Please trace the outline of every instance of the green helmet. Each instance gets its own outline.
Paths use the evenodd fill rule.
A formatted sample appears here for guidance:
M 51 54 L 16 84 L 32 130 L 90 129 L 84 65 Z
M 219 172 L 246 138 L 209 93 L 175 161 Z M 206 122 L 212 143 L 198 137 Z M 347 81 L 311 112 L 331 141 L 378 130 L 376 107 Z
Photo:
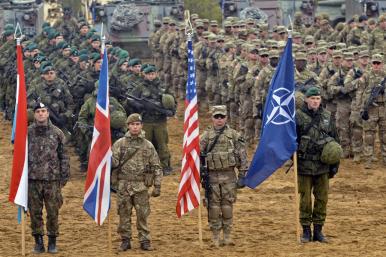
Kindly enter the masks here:
M 173 110 L 177 107 L 176 106 L 175 100 L 173 96 L 169 94 L 163 94 L 162 97 L 162 103 L 163 107 L 167 109 Z
M 327 164 L 331 165 L 338 164 L 343 153 L 343 151 L 340 145 L 340 144 L 333 140 L 324 145 L 320 160 L 324 163 Z
M 126 118 L 127 118 L 125 113 L 121 111 L 114 111 L 113 113 L 112 111 L 110 123 L 111 127 L 115 129 L 124 128 L 126 125 Z

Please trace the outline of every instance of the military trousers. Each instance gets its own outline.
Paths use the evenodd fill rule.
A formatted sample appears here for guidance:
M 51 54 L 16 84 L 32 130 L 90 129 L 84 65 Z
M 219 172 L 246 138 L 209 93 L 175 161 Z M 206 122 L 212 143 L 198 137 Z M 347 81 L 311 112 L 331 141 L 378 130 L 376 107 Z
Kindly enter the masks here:
M 351 112 L 350 119 L 350 125 L 352 134 L 351 139 L 351 147 L 354 154 L 358 154 L 362 153 L 363 139 L 363 121 L 358 110 L 354 110 Z
M 377 126 L 379 130 L 379 136 L 381 148 L 381 153 L 384 161 L 386 161 L 386 109 L 383 103 L 377 103 L 378 106 L 371 106 L 368 111 L 369 117 L 368 121 L 363 121 L 364 136 L 363 151 L 365 158 L 369 158 L 374 155 L 374 150 L 376 134 Z
M 323 225 L 325 221 L 327 212 L 328 193 L 329 187 L 329 180 L 328 173 L 323 174 L 314 176 L 310 175 L 298 175 L 298 191 L 300 195 L 300 221 L 301 225 L 311 225 L 311 223 L 321 225 Z M 312 199 L 311 192 L 314 196 L 314 203 L 312 207 Z
M 233 220 L 233 205 L 236 200 L 236 176 L 234 171 L 225 172 L 221 172 L 209 171 L 210 181 L 210 193 L 209 202 L 207 202 L 208 210 L 209 226 L 212 231 L 218 231 L 222 229 L 225 232 L 230 232 L 232 228 Z
M 349 99 L 339 99 L 339 101 L 337 101 L 337 105 L 336 120 L 337 128 L 340 139 L 340 143 L 343 149 L 343 156 L 344 158 L 348 158 L 351 154 L 351 130 L 350 123 L 351 103 L 351 99 L 347 98 Z
M 144 122 L 143 129 L 145 131 L 145 135 L 146 139 L 150 141 L 154 146 L 159 156 L 162 168 L 165 168 L 170 167 L 170 152 L 168 146 L 168 136 L 167 123 L 166 121 L 164 122 L 154 122 L 152 123 L 148 122 Z
M 44 235 L 44 229 L 43 212 L 42 214 L 43 207 L 43 203 L 45 207 L 47 215 L 46 226 L 48 236 L 59 236 L 59 226 L 58 222 L 59 214 L 59 210 L 63 204 L 63 200 L 59 181 L 49 181 L 29 180 L 28 191 L 28 206 L 30 214 L 32 235 Z
M 120 181 L 118 190 L 117 199 L 118 210 L 119 220 L 118 230 L 117 231 L 121 238 L 125 238 L 132 239 L 131 220 L 133 206 L 135 208 L 136 212 L 137 219 L 136 223 L 138 234 L 138 238 L 140 242 L 151 239 L 150 236 L 150 231 L 148 227 L 147 220 L 150 213 L 150 209 L 149 196 L 148 191 L 144 191 L 135 193 L 130 195 L 128 191 L 123 189 L 121 185 L 125 184 Z

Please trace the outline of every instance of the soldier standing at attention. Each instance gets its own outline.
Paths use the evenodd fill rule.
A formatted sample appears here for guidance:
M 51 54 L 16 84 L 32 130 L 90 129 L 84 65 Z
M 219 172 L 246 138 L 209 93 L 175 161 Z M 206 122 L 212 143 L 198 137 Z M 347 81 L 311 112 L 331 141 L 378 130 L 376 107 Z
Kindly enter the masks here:
M 232 129 L 226 124 L 227 120 L 227 111 L 225 105 L 212 106 L 212 119 L 213 125 L 204 132 L 200 138 L 200 143 L 201 155 L 205 157 L 208 170 L 210 188 L 205 189 L 210 191 L 209 199 L 207 199 L 209 226 L 213 234 L 212 240 L 212 244 L 215 248 L 220 246 L 220 235 L 222 229 L 224 238 L 222 245 L 235 245 L 231 238 L 231 232 L 233 220 L 233 205 L 236 200 L 236 188 L 240 188 L 244 187 L 242 180 L 248 168 L 247 157 L 244 140 L 236 130 Z M 236 168 L 238 172 L 236 175 Z
M 127 118 L 128 130 L 124 137 L 113 144 L 112 151 L 112 168 L 117 172 L 118 184 L 118 191 L 117 195 L 118 201 L 118 213 L 120 218 L 119 222 L 118 231 L 122 240 L 119 250 L 124 251 L 131 249 L 131 223 L 132 207 L 136 209 L 138 236 L 142 250 L 152 251 L 150 240 L 150 231 L 148 227 L 147 220 L 150 213 L 150 208 L 148 188 L 154 185 L 151 196 L 156 197 L 160 196 L 161 186 L 162 172 L 159 159 L 154 147 L 150 141 L 146 140 L 142 129 L 143 125 L 141 116 L 135 112 Z
M 61 190 L 68 181 L 70 174 L 69 158 L 64 148 L 65 138 L 63 132 L 49 121 L 49 112 L 47 107 L 42 103 L 38 103 L 34 108 L 34 123 L 28 127 L 28 178 L 29 182 L 28 191 L 28 205 L 31 221 L 31 228 L 35 241 L 34 253 L 43 253 L 45 250 L 43 239 L 44 232 L 42 212 L 44 203 L 47 215 L 46 227 L 49 240 L 48 245 L 48 253 L 57 253 L 56 242 L 56 238 L 59 234 L 59 223 L 58 225 L 59 210 L 63 203 Z
M 297 109 L 296 114 L 296 125 L 298 145 L 298 180 L 300 199 L 300 222 L 303 228 L 303 234 L 301 238 L 301 243 L 306 243 L 311 241 L 328 242 L 321 231 L 325 221 L 328 197 L 329 179 L 336 174 L 339 161 L 342 150 L 336 142 L 338 138 L 334 122 L 329 111 L 325 110 L 321 105 L 321 96 L 319 87 L 311 87 L 306 91 L 305 98 L 305 102 L 301 108 Z M 329 158 L 324 158 L 326 145 L 330 147 L 329 152 Z M 312 206 L 312 202 L 311 191 L 315 197 L 314 206 Z M 313 237 L 311 237 L 311 227 L 312 222 L 314 225 Z

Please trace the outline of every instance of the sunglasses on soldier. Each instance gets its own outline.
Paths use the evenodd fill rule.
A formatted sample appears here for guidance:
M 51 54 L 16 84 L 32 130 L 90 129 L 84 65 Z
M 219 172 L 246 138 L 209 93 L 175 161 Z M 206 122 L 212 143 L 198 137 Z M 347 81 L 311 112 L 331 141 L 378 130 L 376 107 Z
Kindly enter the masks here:
M 380 65 L 382 63 L 380 62 L 375 61 L 371 63 L 374 65 Z
M 217 114 L 212 117 L 215 119 L 223 119 L 227 116 L 225 116 L 221 114 Z

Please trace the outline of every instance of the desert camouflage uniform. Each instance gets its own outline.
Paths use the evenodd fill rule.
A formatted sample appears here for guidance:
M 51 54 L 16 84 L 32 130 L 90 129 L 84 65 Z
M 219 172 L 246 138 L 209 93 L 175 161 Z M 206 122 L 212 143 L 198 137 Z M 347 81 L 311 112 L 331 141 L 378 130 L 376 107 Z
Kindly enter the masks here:
M 44 235 L 44 228 L 42 208 L 44 203 L 46 208 L 47 218 L 46 227 L 48 236 L 53 236 L 55 237 L 59 235 L 59 223 L 58 225 L 59 210 L 63 203 L 63 199 L 61 193 L 61 189 L 68 181 L 70 174 L 69 158 L 66 153 L 64 145 L 65 139 L 63 132 L 58 128 L 49 122 L 47 126 L 39 126 L 35 123 L 28 127 L 28 177 L 29 181 L 28 190 L 28 206 L 30 213 L 32 235 Z
M 148 227 L 147 220 L 150 213 L 150 208 L 148 188 L 153 186 L 145 183 L 145 176 L 152 174 L 154 178 L 153 184 L 156 188 L 161 186 L 162 172 L 158 156 L 153 145 L 145 137 L 143 133 L 138 136 L 132 136 L 128 131 L 124 137 L 115 142 L 112 148 L 112 168 L 122 167 L 116 170 L 118 179 L 118 186 L 117 201 L 119 219 L 118 232 L 122 238 L 131 239 L 132 235 L 131 224 L 132 208 L 135 207 L 137 218 L 137 224 L 138 238 L 140 242 L 146 241 L 150 241 L 150 231 Z

